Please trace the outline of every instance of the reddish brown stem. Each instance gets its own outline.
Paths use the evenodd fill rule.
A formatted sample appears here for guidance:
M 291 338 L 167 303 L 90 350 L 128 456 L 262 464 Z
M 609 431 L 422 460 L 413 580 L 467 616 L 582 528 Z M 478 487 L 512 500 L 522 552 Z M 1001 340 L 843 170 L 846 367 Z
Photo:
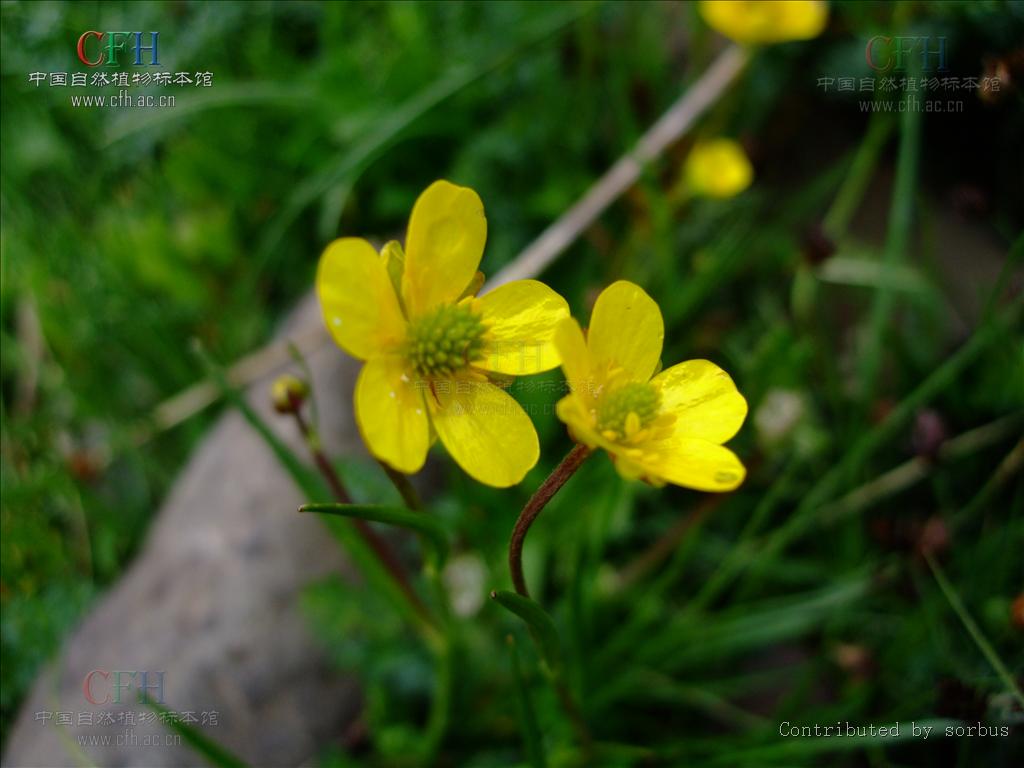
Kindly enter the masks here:
M 532 524 L 551 499 L 576 471 L 593 451 L 583 444 L 577 444 L 540 486 L 524 507 L 517 520 L 511 538 L 509 548 L 509 566 L 514 587 L 519 594 L 525 597 L 529 597 L 522 568 L 522 549 L 527 534 Z
M 360 536 L 373 551 L 381 563 L 398 585 L 414 608 L 428 624 L 434 625 L 434 620 L 426 606 L 415 591 L 405 572 L 405 568 L 391 547 L 364 519 L 351 518 Z M 352 504 L 351 499 L 335 469 L 320 447 L 318 436 L 311 428 L 303 416 L 299 408 L 295 408 L 292 412 L 319 471 L 323 475 L 336 499 L 343 504 Z

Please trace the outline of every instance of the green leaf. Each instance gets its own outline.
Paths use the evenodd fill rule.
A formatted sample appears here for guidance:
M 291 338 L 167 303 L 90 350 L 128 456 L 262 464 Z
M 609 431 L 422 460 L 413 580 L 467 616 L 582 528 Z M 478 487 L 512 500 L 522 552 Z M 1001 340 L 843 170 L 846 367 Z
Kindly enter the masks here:
M 431 551 L 437 567 L 442 566 L 448 556 L 449 544 L 445 531 L 439 522 L 433 517 L 401 507 L 367 504 L 315 503 L 307 503 L 298 508 L 300 512 L 312 512 L 360 519 L 387 524 L 409 529 L 420 535 Z
M 492 591 L 491 598 L 508 610 L 521 618 L 527 624 L 538 643 L 542 655 L 549 668 L 553 670 L 558 669 L 561 664 L 561 646 L 557 630 L 551 617 L 535 602 L 527 598 L 512 592 L 504 591 Z
M 522 670 L 515 640 L 512 635 L 508 635 L 507 640 L 514 682 L 517 696 L 520 721 L 527 757 L 533 768 L 546 768 L 547 762 L 543 743 L 531 697 Z

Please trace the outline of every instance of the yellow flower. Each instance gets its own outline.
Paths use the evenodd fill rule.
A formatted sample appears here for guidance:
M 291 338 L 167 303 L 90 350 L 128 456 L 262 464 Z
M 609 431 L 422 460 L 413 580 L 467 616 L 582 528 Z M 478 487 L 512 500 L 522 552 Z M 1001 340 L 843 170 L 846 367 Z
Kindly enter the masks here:
M 379 255 L 365 239 L 341 238 L 329 244 L 321 258 L 315 282 L 326 325 L 339 346 L 365 362 L 355 389 L 355 416 L 369 452 L 398 471 L 412 474 L 422 467 L 429 447 L 438 436 L 457 463 L 474 479 L 502 488 L 518 483 L 539 458 L 538 438 L 529 417 L 507 392 L 490 381 L 487 374 L 522 375 L 549 370 L 560 363 L 552 340 L 557 323 L 569 315 L 566 300 L 546 286 L 532 279 L 508 283 L 477 299 L 484 278 L 477 270 L 484 248 L 487 228 L 482 201 L 473 190 L 437 180 L 420 195 L 411 214 L 404 251 L 397 242 L 389 242 Z
M 708 360 L 689 360 L 658 373 L 665 326 L 658 306 L 638 285 L 622 280 L 606 288 L 597 299 L 586 338 L 574 318 L 561 321 L 554 339 L 571 392 L 557 404 L 557 413 L 577 442 L 607 451 L 624 477 L 639 478 L 657 486 L 669 483 L 705 491 L 729 491 L 739 486 L 746 472 L 736 455 L 721 445 L 735 435 L 745 419 L 748 406 L 727 374 Z
M 814 38 L 824 30 L 828 16 L 828 4 L 822 0 L 702 0 L 699 6 L 700 12 L 707 24 L 722 34 L 741 44 L 776 43 Z
M 728 198 L 738 194 L 751 185 L 753 174 L 752 167 L 741 146 L 734 141 L 724 137 L 696 144 L 690 152 L 684 165 L 683 180 L 686 189 L 692 194 L 716 198 Z

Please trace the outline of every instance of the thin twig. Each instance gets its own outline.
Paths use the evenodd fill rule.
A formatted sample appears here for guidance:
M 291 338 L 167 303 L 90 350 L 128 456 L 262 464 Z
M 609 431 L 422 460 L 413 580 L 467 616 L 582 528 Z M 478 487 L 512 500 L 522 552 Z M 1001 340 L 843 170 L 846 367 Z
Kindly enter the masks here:
M 517 520 L 510 540 L 508 560 L 513 583 L 517 592 L 524 597 L 529 597 L 522 568 L 522 550 L 526 535 L 536 518 L 555 494 L 567 481 L 592 452 L 590 448 L 578 443 L 540 486 L 524 507 Z
M 681 138 L 695 122 L 722 94 L 742 70 L 747 60 L 747 53 L 739 47 L 731 46 L 722 52 L 696 83 L 683 94 L 641 138 L 633 149 L 618 160 L 587 192 L 584 196 L 488 282 L 485 289 L 492 289 L 508 282 L 537 276 L 564 251 L 617 199 L 639 179 L 644 165 L 662 154 L 669 145 Z

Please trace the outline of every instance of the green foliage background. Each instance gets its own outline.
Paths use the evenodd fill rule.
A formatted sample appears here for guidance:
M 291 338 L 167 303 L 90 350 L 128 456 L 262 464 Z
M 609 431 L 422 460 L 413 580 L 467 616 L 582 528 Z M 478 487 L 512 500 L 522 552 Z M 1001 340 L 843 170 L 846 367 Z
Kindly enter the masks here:
M 820 756 L 838 745 L 781 740 L 777 723 L 995 718 L 1012 707 L 1005 685 L 960 622 L 920 554 L 922 531 L 945 527 L 949 542 L 935 553 L 989 644 L 1019 679 L 1024 655 L 1010 605 L 1024 587 L 1020 436 L 1024 422 L 1024 340 L 1019 313 L 1024 119 L 1020 73 L 996 104 L 965 93 L 966 114 L 866 119 L 853 102 L 815 88 L 821 75 L 869 77 L 862 46 L 873 33 L 946 36 L 956 75 L 975 76 L 1024 40 L 1020 3 L 834 3 L 829 31 L 820 40 L 766 49 L 698 127 L 698 135 L 733 135 L 744 141 L 757 169 L 755 187 L 734 200 L 681 204 L 671 195 L 688 142 L 672 150 L 544 276 L 584 318 L 599 287 L 622 276 L 642 283 L 661 304 L 667 323 L 665 361 L 707 356 L 732 373 L 751 405 L 751 418 L 733 445 L 751 470 L 743 489 L 724 498 L 621 483 L 604 456 L 591 461 L 555 500 L 531 536 L 527 574 L 556 620 L 587 720 L 606 745 L 601 764 L 864 764 L 1010 764 L 1014 739 L 869 746 L 864 755 Z M 156 3 L 62 4 L 2 4 L 2 226 L 2 727 L 6 731 L 32 678 L 91 602 L 124 569 L 172 478 L 215 414 L 151 435 L 146 422 L 155 405 L 204 376 L 187 342 L 196 337 L 219 359 L 232 360 L 264 343 L 282 312 L 309 288 L 321 247 L 337 233 L 397 235 L 418 192 L 439 176 L 476 188 L 486 204 L 490 234 L 483 270 L 492 274 L 582 195 L 712 60 L 717 42 L 687 3 Z M 441 757 L 446 765 L 512 765 L 527 759 L 505 634 L 518 637 L 525 700 L 532 700 L 551 764 L 574 764 L 574 737 L 517 621 L 490 604 L 462 628 L 467 652 Z M 359 757 L 325 754 L 325 765 L 397 765 L 420 739 L 432 683 L 429 657 L 364 600 L 330 582 L 310 590 L 306 607 L 343 669 L 363 670 L 371 737 Z M 215 87 L 182 93 L 175 109 L 114 112 L 71 107 L 66 91 L 28 84 L 29 71 L 69 71 L 81 30 L 159 29 L 162 58 L 175 70 L 211 70 Z M 506 585 L 505 546 L 519 507 L 570 444 L 555 418 L 537 417 L 544 458 L 520 489 L 496 493 L 452 472 L 430 505 L 467 552 L 483 559 L 486 587 Z M 927 442 L 925 406 L 940 417 L 948 437 L 994 423 L 994 438 L 961 451 L 912 486 L 890 488 L 881 480 Z M 884 253 L 893 170 L 908 150 L 919 155 L 901 198 L 912 217 L 907 248 Z M 948 253 L 940 226 L 953 210 L 986 253 Z M 814 257 L 823 224 L 849 270 L 838 278 Z M 541 412 L 554 401 L 538 387 L 512 390 Z M 1001 267 L 1010 285 L 984 314 Z M 1016 445 L 1017 474 L 999 468 Z M 883 492 L 857 507 L 865 488 Z

